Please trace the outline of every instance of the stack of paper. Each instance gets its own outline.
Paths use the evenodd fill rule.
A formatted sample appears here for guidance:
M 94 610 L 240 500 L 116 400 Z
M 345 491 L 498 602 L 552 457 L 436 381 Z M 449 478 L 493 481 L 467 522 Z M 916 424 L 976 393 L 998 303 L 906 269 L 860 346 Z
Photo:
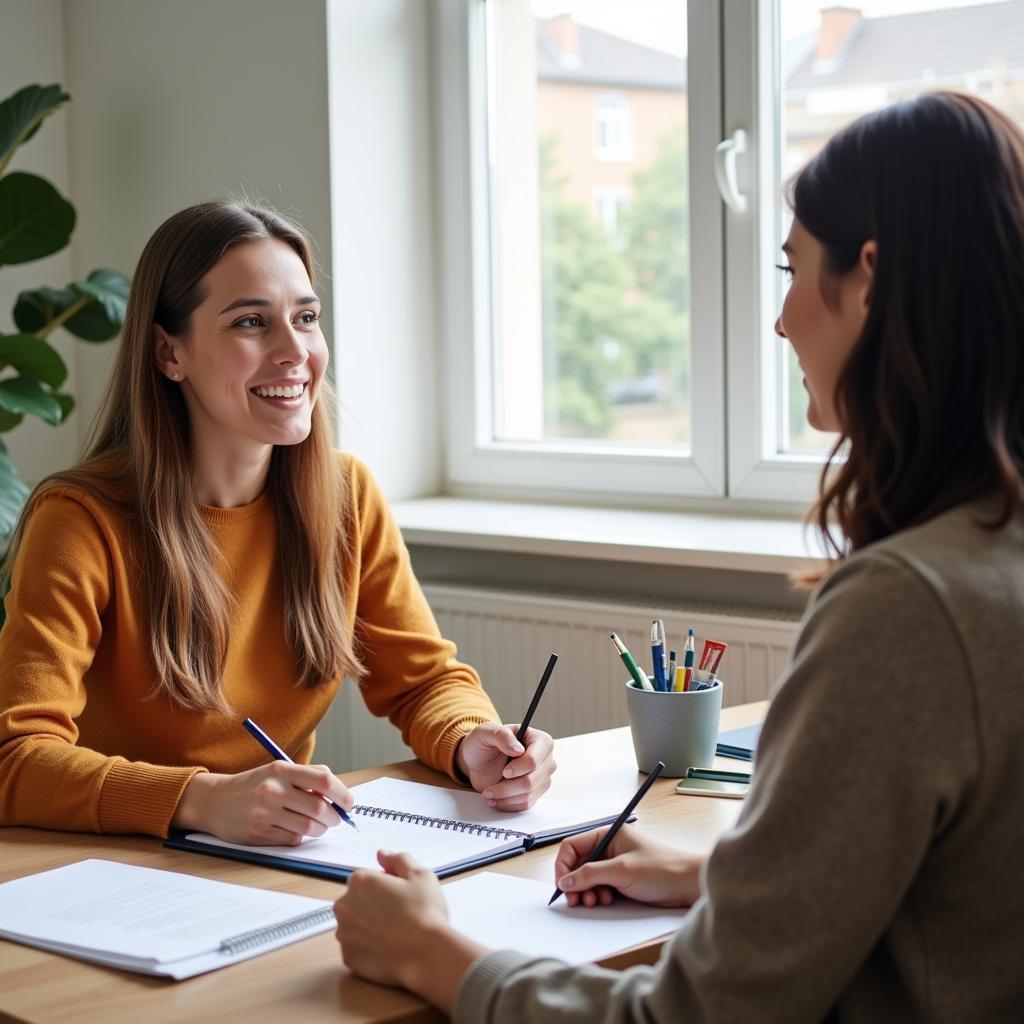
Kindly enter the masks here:
M 330 902 L 194 877 L 189 875 L 94 859 L 25 877 L 0 885 L 0 937 L 47 950 L 140 973 L 185 978 L 235 963 L 332 928 L 335 922 Z

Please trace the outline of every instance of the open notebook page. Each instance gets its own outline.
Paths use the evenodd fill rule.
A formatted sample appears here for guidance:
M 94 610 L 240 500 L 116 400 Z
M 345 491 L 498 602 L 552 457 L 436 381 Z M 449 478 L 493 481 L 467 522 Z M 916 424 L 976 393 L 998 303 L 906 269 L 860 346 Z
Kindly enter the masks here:
M 650 907 L 619 898 L 609 907 L 569 907 L 563 898 L 548 908 L 547 903 L 554 890 L 554 881 L 544 882 L 485 871 L 444 885 L 450 920 L 455 929 L 490 949 L 519 949 L 537 957 L 552 957 L 575 964 L 595 961 L 632 947 L 675 932 L 681 924 L 686 911 Z
M 236 850 L 244 850 L 266 856 L 324 864 L 346 869 L 379 868 L 376 851 L 383 849 L 412 854 L 422 866 L 437 871 L 493 853 L 523 847 L 523 838 L 464 833 L 401 821 L 357 815 L 354 819 L 358 826 L 358 831 L 343 824 L 329 830 L 322 837 L 305 839 L 297 846 L 249 846 L 233 844 L 210 835 L 196 833 L 188 835 L 189 840 Z
M 352 788 L 357 805 L 373 807 L 517 831 L 536 838 L 572 831 L 614 819 L 623 808 L 604 801 L 583 799 L 569 803 L 545 796 L 527 811 L 510 813 L 491 808 L 480 794 L 467 789 L 452 789 L 385 777 Z M 366 817 L 358 814 L 355 820 L 361 823 Z

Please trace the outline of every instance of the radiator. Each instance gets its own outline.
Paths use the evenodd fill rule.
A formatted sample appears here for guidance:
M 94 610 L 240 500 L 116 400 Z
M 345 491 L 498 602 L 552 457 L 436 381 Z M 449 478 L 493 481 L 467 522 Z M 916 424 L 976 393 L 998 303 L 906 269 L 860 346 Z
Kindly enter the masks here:
M 443 634 L 457 644 L 460 659 L 474 665 L 504 721 L 520 720 L 551 652 L 559 653 L 559 662 L 533 724 L 557 737 L 619 726 L 627 723 L 624 693 L 626 672 L 607 634 L 615 630 L 643 666 L 650 664 L 649 634 L 651 618 L 664 619 L 669 643 L 681 657 L 687 627 L 695 627 L 699 645 L 707 637 L 729 644 L 719 673 L 724 682 L 723 703 L 727 706 L 766 698 L 784 668 L 800 617 L 795 612 L 714 605 L 654 604 L 608 595 L 516 592 L 445 583 L 424 583 L 424 589 Z M 347 683 L 318 734 L 318 757 L 341 771 L 412 757 L 392 725 L 369 716 L 355 686 Z

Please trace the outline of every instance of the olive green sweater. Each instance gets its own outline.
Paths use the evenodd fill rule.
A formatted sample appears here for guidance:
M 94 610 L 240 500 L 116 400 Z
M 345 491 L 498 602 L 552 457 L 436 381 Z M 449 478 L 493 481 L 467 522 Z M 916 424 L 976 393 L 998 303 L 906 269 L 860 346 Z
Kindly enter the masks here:
M 514 952 L 496 952 L 478 959 L 462 984 L 454 1019 L 458 1022 L 643 1022 L 647 1024 L 702 1022 L 961 1022 L 1024 1021 L 1024 515 L 996 533 L 974 525 L 982 505 L 959 508 L 860 551 L 828 576 L 812 602 L 762 732 L 754 784 L 735 828 L 722 837 L 705 866 L 702 895 L 655 966 L 616 972 L 593 967 L 576 968 Z

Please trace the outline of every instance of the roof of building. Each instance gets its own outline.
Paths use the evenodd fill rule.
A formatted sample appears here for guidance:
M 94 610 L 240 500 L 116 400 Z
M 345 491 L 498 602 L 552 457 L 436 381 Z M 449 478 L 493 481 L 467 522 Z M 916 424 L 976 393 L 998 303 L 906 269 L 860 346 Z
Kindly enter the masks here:
M 672 54 L 626 40 L 577 22 L 579 48 L 578 59 L 566 60 L 544 28 L 544 22 L 538 19 L 536 26 L 537 52 L 537 76 L 539 80 L 670 90 L 684 89 L 686 85 L 686 60 Z
M 818 66 L 813 48 L 786 81 L 790 94 L 823 87 L 837 87 L 881 83 L 934 82 L 935 86 L 945 83 L 962 83 L 966 75 L 987 69 L 1002 68 L 1018 77 L 1024 68 L 1024 0 L 1002 0 L 987 4 L 862 19 L 835 59 Z

